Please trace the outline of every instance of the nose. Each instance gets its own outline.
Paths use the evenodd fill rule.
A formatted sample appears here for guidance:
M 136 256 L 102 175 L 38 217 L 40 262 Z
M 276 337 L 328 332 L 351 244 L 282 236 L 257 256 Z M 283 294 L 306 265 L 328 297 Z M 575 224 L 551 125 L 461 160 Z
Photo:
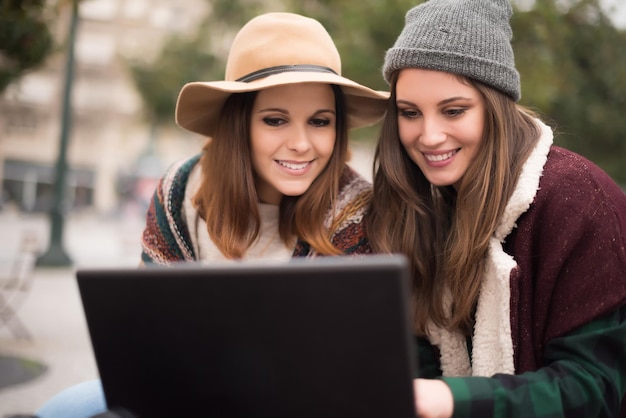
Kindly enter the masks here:
M 287 132 L 288 138 L 287 136 L 286 145 L 289 150 L 299 153 L 303 153 L 307 151 L 311 148 L 311 143 L 306 127 L 295 127 Z
M 422 131 L 420 137 L 420 141 L 424 146 L 429 147 L 434 147 L 440 144 L 445 141 L 447 136 L 444 130 L 443 125 L 436 117 L 428 117 L 424 116 L 422 122 Z

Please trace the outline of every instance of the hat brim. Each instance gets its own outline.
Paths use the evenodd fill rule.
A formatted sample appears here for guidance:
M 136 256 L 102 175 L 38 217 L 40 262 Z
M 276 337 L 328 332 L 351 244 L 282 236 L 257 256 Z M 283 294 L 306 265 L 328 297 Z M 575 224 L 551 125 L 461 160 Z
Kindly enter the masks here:
M 213 136 L 224 103 L 231 94 L 262 90 L 277 86 L 302 83 L 313 83 L 334 84 L 341 87 L 346 97 L 348 128 L 354 128 L 368 126 L 378 122 L 383 116 L 386 110 L 389 93 L 368 88 L 344 77 L 331 73 L 309 72 L 284 72 L 250 82 L 225 81 L 205 82 L 192 82 L 183 86 L 178 97 L 175 115 L 176 123 L 187 130 L 207 136 Z

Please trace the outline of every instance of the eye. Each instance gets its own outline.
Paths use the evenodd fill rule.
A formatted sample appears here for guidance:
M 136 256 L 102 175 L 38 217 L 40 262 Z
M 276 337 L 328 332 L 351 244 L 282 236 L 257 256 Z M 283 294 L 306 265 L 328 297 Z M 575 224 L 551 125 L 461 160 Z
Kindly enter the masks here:
M 463 114 L 467 111 L 467 108 L 452 108 L 450 109 L 445 109 L 443 113 L 448 116 L 453 117 L 459 116 Z
M 286 120 L 282 118 L 276 117 L 266 117 L 262 119 L 264 123 L 270 126 L 279 126 L 287 122 L 286 121 Z
M 310 119 L 309 124 L 315 127 L 322 127 L 329 126 L 331 123 L 330 119 L 326 118 L 314 118 Z
M 421 112 L 418 111 L 413 109 L 403 109 L 399 108 L 398 111 L 398 115 L 404 118 L 411 119 L 417 118 L 417 117 L 421 116 Z

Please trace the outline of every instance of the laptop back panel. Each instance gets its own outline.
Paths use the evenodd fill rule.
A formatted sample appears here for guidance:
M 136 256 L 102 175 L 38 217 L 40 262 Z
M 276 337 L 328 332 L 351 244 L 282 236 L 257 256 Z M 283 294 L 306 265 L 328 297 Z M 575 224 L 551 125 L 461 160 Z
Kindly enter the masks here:
M 191 416 L 235 418 L 288 417 L 414 417 L 412 381 L 414 351 L 407 318 L 408 272 L 405 259 L 394 256 L 370 256 L 365 258 L 339 257 L 297 260 L 284 264 L 231 264 L 212 267 L 190 264 L 167 268 L 104 270 L 78 270 L 77 277 L 95 356 L 109 408 L 122 407 L 140 418 Z

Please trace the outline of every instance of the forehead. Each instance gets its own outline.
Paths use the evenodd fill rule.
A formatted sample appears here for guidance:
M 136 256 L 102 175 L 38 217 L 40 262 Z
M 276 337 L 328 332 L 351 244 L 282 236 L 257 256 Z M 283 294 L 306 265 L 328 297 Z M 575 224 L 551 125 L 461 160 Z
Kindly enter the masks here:
M 281 107 L 287 107 L 291 104 L 304 103 L 323 103 L 327 105 L 334 104 L 334 93 L 332 88 L 329 84 L 321 83 L 296 83 L 271 87 L 260 91 L 257 96 L 255 106 L 257 107 L 276 102 L 280 102 Z
M 464 96 L 469 96 L 473 97 L 479 95 L 478 90 L 470 84 L 467 79 L 459 75 L 441 71 L 423 69 L 419 68 L 407 68 L 399 71 L 396 87 L 396 95 L 400 99 L 406 96 L 415 97 L 431 97 L 436 98 L 462 94 Z

